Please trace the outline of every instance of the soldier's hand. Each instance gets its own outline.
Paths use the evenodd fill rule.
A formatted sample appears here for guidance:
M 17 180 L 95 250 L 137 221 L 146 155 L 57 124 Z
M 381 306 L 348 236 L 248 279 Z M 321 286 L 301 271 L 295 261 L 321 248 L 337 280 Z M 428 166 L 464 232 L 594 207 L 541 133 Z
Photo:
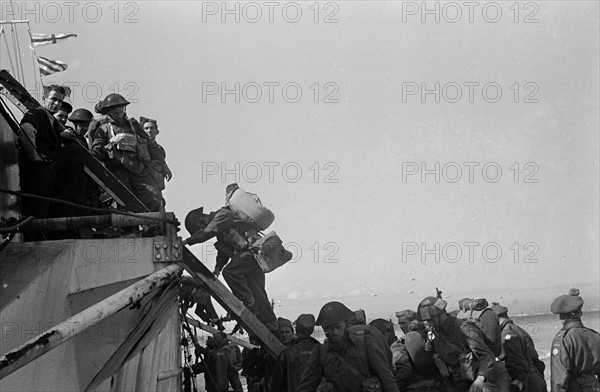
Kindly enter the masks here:
M 213 274 L 216 275 L 214 276 L 218 278 L 220 275 L 221 271 L 217 269 L 216 268 L 213 272 Z
M 484 376 L 480 375 L 478 375 L 476 379 L 473 382 L 469 390 L 469 392 L 482 392 L 483 390 L 483 385 L 485 381 L 485 380 Z

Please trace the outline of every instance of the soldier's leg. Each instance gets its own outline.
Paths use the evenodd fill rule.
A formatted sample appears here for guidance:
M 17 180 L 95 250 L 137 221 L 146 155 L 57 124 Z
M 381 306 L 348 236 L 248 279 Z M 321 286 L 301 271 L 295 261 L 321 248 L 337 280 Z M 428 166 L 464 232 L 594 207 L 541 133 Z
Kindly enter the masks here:
M 255 299 L 252 292 L 249 287 L 247 282 L 246 275 L 253 268 L 256 263 L 252 256 L 240 258 L 238 255 L 234 255 L 229 263 L 225 267 L 223 270 L 223 276 L 234 295 L 243 302 L 246 307 L 255 314 L 257 314 L 255 306 Z
M 262 323 L 267 324 L 276 321 L 276 317 L 272 309 L 265 287 L 265 273 L 257 266 L 253 271 L 249 272 L 246 276 L 249 287 L 255 299 L 256 307 L 258 309 L 259 319 Z
M 219 317 L 212 303 L 211 297 L 208 292 L 201 288 L 197 292 L 196 300 L 198 305 L 202 306 L 207 316 L 211 319 L 216 319 Z
M 41 196 L 50 197 L 52 193 L 56 172 L 51 162 L 33 162 L 19 156 L 20 183 L 22 192 Z M 36 218 L 48 218 L 50 201 L 48 201 L 31 198 L 22 198 L 22 216 L 33 216 Z
M 162 196 L 156 185 L 150 169 L 146 168 L 139 174 L 133 174 L 130 176 L 134 193 L 146 206 L 151 211 L 159 211 L 162 199 Z
M 57 167 L 57 180 L 55 186 L 55 192 L 58 197 L 85 206 L 89 205 L 87 196 L 86 179 L 84 170 L 83 157 L 84 150 L 77 144 L 73 144 L 61 148 L 60 152 L 56 159 Z M 88 214 L 89 210 L 72 208 L 69 211 L 69 215 L 83 215 Z

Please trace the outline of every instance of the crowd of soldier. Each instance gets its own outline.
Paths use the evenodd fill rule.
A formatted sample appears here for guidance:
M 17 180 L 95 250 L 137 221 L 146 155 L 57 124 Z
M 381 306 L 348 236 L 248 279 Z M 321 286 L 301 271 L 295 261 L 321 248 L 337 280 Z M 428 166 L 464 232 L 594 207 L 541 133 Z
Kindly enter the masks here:
M 544 392 L 548 390 L 544 377 L 545 365 L 540 359 L 531 336 L 509 317 L 507 308 L 497 303 L 488 306 L 487 301 L 466 299 L 459 302 L 460 310 L 446 312 L 446 301 L 438 297 L 427 297 L 420 302 L 416 310 L 404 310 L 395 313 L 403 336 L 396 337 L 394 325 L 390 320 L 376 319 L 367 324 L 358 312 L 353 312 L 340 302 L 331 302 L 324 305 L 316 319 L 310 314 L 301 314 L 295 322 L 278 318 L 279 338 L 286 348 L 277 359 L 271 358 L 263 348 L 244 349 L 242 366 L 249 392 L 327 392 L 397 391 L 406 392 Z M 559 315 L 564 324 L 552 343 L 551 360 L 551 392 L 597 392 L 600 385 L 600 334 L 583 326 L 581 319 L 583 302 L 577 290 L 571 290 L 569 294 L 558 297 L 552 304 L 551 312 Z M 322 343 L 311 337 L 315 325 L 320 325 L 325 332 L 326 340 Z M 250 337 L 253 343 L 259 344 L 255 337 Z
M 158 128 L 156 120 L 141 117 L 139 122 L 132 118 L 127 118 L 126 109 L 129 102 L 119 94 L 109 94 L 96 105 L 97 118 L 86 108 L 73 109 L 71 105 L 64 101 L 67 91 L 62 85 L 45 86 L 42 106 L 28 111 L 23 117 L 19 134 L 19 165 L 22 191 L 33 195 L 69 201 L 85 207 L 98 206 L 100 192 L 84 175 L 84 154 L 86 149 L 99 160 L 151 211 L 158 211 L 164 201 L 161 192 L 164 188 L 164 179 L 170 180 L 172 174 L 167 165 L 165 151 L 156 141 Z M 22 203 L 22 215 L 38 218 L 73 216 L 86 214 L 87 210 L 61 205 L 51 205 L 49 199 L 25 198 Z M 71 121 L 73 127 L 67 125 L 67 120 Z

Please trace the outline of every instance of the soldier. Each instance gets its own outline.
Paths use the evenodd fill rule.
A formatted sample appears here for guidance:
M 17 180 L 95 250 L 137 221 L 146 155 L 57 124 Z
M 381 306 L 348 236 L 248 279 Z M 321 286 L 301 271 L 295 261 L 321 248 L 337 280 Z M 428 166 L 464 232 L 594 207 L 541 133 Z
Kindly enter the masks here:
M 89 149 L 89 145 L 85 135 L 93 118 L 93 114 L 85 108 L 79 108 L 72 112 L 68 119 L 73 123 L 75 128 L 68 128 L 60 134 L 65 143 L 78 143 L 87 150 Z
M 60 135 L 64 128 L 53 115 L 61 107 L 66 91 L 63 86 L 52 85 L 44 87 L 43 107 L 30 110 L 26 113 L 21 121 L 21 132 L 19 132 L 19 165 L 21 180 L 21 188 L 23 192 L 41 196 L 52 197 L 87 205 L 86 191 L 83 179 L 84 175 L 83 157 L 81 149 L 76 146 L 64 146 L 61 139 Z M 25 217 L 29 215 L 38 218 L 46 218 L 50 216 L 50 201 L 25 198 L 22 202 L 22 213 Z M 52 216 L 73 216 L 77 212 L 73 207 L 53 206 L 52 211 Z M 29 239 L 43 239 L 32 233 Z
M 239 372 L 242 368 L 243 359 L 242 354 L 237 344 L 230 341 L 224 346 L 224 350 L 228 356 L 234 368 L 228 371 L 227 377 L 230 385 L 234 392 L 243 392 L 243 388 L 239 376 Z
M 313 392 L 319 386 L 322 376 L 338 392 L 360 392 L 379 385 L 383 392 L 398 392 L 386 353 L 380 349 L 376 341 L 368 331 L 358 334 L 349 333 L 348 320 L 355 314 L 342 303 L 334 301 L 324 305 L 319 313 L 316 324 L 322 326 L 325 331 L 327 338 L 324 344 L 315 347 L 312 352 L 305 371 L 296 392 Z
M 584 327 L 581 321 L 583 300 L 579 295 L 579 290 L 571 288 L 568 295 L 562 295 L 555 299 L 551 305 L 551 312 L 559 315 L 564 325 L 553 340 L 551 355 L 551 392 L 591 392 L 600 390 L 600 335 L 597 331 Z
M 63 127 L 67 127 L 67 120 L 69 115 L 72 111 L 73 109 L 72 105 L 65 101 L 63 101 L 59 109 L 53 114 L 54 116 L 59 122 Z
M 277 321 L 279 329 L 278 330 L 279 339 L 284 345 L 288 347 L 293 344 L 295 340 L 294 334 L 293 325 L 291 321 L 287 319 L 279 317 Z
M 211 238 L 216 236 L 217 262 L 213 273 L 218 277 L 222 269 L 224 277 L 232 292 L 267 328 L 274 332 L 278 331 L 277 319 L 272 309 L 265 287 L 265 274 L 261 269 L 249 247 L 249 239 L 261 230 L 253 223 L 242 218 L 227 206 L 209 214 L 204 214 L 202 207 L 192 211 L 185 217 L 185 227 L 192 235 L 182 243 L 191 245 L 204 242 Z
M 276 363 L 271 376 L 269 386 L 271 391 L 276 392 L 295 392 L 306 367 L 312 351 L 314 347 L 321 344 L 311 336 L 314 331 L 315 319 L 312 314 L 301 314 L 295 322 L 296 329 L 297 341 L 283 351 Z
M 543 374 L 545 366 L 543 362 L 540 361 L 532 339 L 528 333 L 513 322 L 507 315 L 507 308 L 497 303 L 493 303 L 491 307 L 492 311 L 498 316 L 501 324 L 501 337 L 505 358 L 506 367 L 511 380 L 511 392 L 546 392 L 547 388 Z
M 418 322 L 416 312 L 409 310 L 396 312 L 399 325 L 404 334 L 402 338 L 397 340 L 391 345 L 394 361 L 394 374 L 399 391 L 434 391 L 438 390 L 440 380 L 440 376 L 433 357 L 434 353 L 426 348 L 427 341 L 425 327 L 422 322 Z
M 194 313 L 207 324 L 212 325 L 216 325 L 219 321 L 219 317 L 212 303 L 210 295 L 207 291 L 190 276 L 182 276 L 182 285 L 180 289 L 180 295 L 183 313 L 186 314 L 188 309 L 195 304 L 196 306 Z M 222 325 L 219 324 L 219 329 L 223 329 Z
M 150 161 L 149 165 L 153 167 L 155 175 L 155 180 L 158 185 L 159 190 L 165 190 L 165 180 L 169 182 L 172 177 L 172 173 L 166 162 L 166 153 L 163 147 L 156 142 L 156 137 L 159 133 L 157 121 L 153 119 L 142 117 L 140 117 L 140 123 L 144 131 L 153 143 L 149 143 L 149 147 L 152 151 L 151 153 L 155 158 Z
M 250 349 L 245 347 L 242 351 L 242 356 L 243 360 L 242 365 L 243 370 L 242 375 L 247 379 L 248 392 L 265 392 L 266 383 L 265 374 L 270 373 L 272 368 L 272 357 L 261 347 Z M 257 346 L 261 343 L 256 336 L 250 335 L 249 338 L 249 342 Z
M 207 348 L 200 347 L 200 351 L 205 355 L 208 371 L 205 372 L 205 383 L 207 392 L 227 392 L 229 384 L 228 374 L 237 371 L 230 356 L 228 355 L 226 347 L 228 339 L 227 335 L 223 332 L 219 332 L 213 336 L 211 345 L 207 339 Z
M 465 319 L 473 321 L 481 330 L 484 335 L 484 340 L 486 344 L 492 351 L 496 357 L 500 357 L 502 353 L 501 331 L 498 316 L 490 309 L 488 302 L 485 298 L 469 299 L 471 298 L 465 298 L 458 302 L 460 310 L 456 317 L 460 319 Z
M 504 364 L 496 358 L 489 347 L 485 344 L 482 331 L 473 322 L 456 318 L 447 314 L 445 310 L 447 303 L 442 298 L 428 297 L 421 301 L 418 307 L 418 314 L 420 319 L 429 323 L 433 329 L 433 346 L 447 367 L 449 374 L 449 381 L 453 390 L 459 392 L 487 392 L 492 391 L 509 392 L 509 379 Z
M 130 103 L 119 94 L 112 93 L 106 96 L 99 106 L 100 110 L 108 115 L 95 132 L 91 150 L 92 154 L 105 163 L 108 169 L 151 211 L 158 211 L 161 205 L 162 197 L 155 182 L 153 171 L 149 163 L 152 158 L 148 145 L 150 141 L 149 137 L 145 134 L 136 120 L 127 118 L 126 107 Z

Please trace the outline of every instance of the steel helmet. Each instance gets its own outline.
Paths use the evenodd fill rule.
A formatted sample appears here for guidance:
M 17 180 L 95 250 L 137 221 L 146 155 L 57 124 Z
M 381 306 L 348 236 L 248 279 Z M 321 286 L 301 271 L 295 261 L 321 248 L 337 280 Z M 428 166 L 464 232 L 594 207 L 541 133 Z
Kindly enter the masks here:
M 341 303 L 336 301 L 332 301 L 324 305 L 321 309 L 319 313 L 316 321 L 316 325 L 323 326 L 332 325 L 348 319 L 354 316 L 354 312 Z
M 394 330 L 394 326 L 392 322 L 381 318 L 377 318 L 379 319 L 372 320 L 369 324 L 369 326 L 373 327 L 382 333 L 383 333 L 389 330 Z
M 212 212 L 209 214 L 203 214 L 203 207 L 199 208 L 191 211 L 186 216 L 184 224 L 188 232 L 192 235 L 197 231 L 205 228 L 214 217 L 216 212 Z
M 93 114 L 88 110 L 83 108 L 79 108 L 72 112 L 68 119 L 72 122 L 90 122 L 93 118 Z
M 114 93 L 112 93 L 108 95 L 99 103 L 99 109 L 104 110 L 106 110 L 113 107 L 124 106 L 125 106 L 131 103 L 125 99 L 122 95 Z
M 425 321 L 429 320 L 435 316 L 444 313 L 446 308 L 447 302 L 442 299 L 435 297 L 431 296 L 424 299 L 419 303 L 417 312 L 419 317 L 419 321 Z

